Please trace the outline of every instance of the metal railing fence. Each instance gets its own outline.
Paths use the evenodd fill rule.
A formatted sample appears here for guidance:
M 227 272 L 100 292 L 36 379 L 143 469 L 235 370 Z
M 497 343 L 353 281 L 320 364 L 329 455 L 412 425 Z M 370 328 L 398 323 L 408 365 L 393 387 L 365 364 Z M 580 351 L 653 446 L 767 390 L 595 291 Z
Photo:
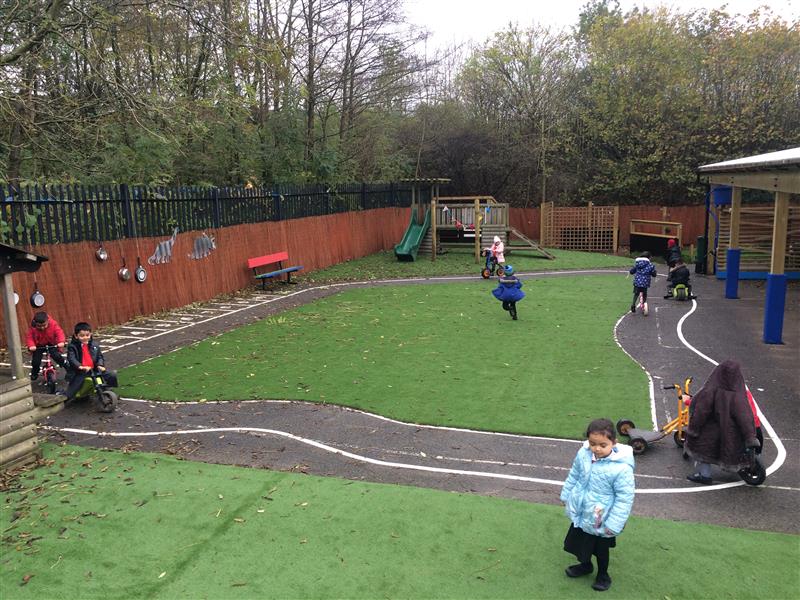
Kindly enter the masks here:
M 392 207 L 408 207 L 411 203 L 411 187 L 407 183 L 360 183 L 333 185 L 285 185 L 266 187 L 199 187 L 189 186 L 170 188 L 121 184 L 112 186 L 82 185 L 24 186 L 18 189 L 0 183 L 0 242 L 15 245 L 40 245 L 86 241 L 105 241 L 126 238 L 171 235 L 176 226 L 180 232 L 225 227 L 241 224 L 293 219 L 352 211 Z

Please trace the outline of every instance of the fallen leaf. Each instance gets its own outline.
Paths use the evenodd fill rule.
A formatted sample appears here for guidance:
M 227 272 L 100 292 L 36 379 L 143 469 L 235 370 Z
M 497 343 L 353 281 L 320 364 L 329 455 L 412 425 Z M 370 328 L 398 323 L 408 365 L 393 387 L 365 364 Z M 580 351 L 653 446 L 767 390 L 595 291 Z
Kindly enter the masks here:
M 27 584 L 34 575 L 35 574 L 27 574 L 23 576 L 22 581 L 20 584 L 22 586 Z

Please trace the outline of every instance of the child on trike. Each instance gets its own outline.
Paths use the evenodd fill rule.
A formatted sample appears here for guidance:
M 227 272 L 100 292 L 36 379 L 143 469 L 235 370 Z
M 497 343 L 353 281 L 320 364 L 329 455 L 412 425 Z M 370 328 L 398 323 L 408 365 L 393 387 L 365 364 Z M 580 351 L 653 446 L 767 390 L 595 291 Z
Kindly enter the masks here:
M 91 326 L 85 322 L 75 324 L 74 334 L 67 348 L 68 385 L 66 395 L 66 402 L 92 397 L 98 410 L 102 412 L 114 412 L 118 396 L 108 388 L 117 386 L 116 373 L 106 370 L 102 353 L 99 346 L 93 339 Z
M 482 250 L 481 254 L 485 257 L 486 261 L 485 266 L 481 273 L 482 277 L 486 279 L 490 278 L 496 272 L 498 276 L 502 276 L 504 272 L 503 269 L 505 261 L 504 254 L 504 244 L 499 236 L 494 236 L 492 245 Z

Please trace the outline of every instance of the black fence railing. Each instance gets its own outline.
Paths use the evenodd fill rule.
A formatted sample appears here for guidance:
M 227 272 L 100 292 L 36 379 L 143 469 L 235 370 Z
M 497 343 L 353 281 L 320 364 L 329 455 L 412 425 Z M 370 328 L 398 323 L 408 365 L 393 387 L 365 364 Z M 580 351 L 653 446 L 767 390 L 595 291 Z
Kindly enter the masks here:
M 174 230 L 189 231 L 268 221 L 276 221 L 387 207 L 408 207 L 411 202 L 411 186 L 407 183 L 354 183 L 356 184 L 258 187 L 191 187 L 169 188 L 121 185 L 107 186 L 26 186 L 18 189 L 0 184 L 0 242 L 17 245 L 68 243 L 90 240 L 105 241 L 126 238 L 171 235 Z M 430 191 L 423 190 L 421 195 L 429 197 Z

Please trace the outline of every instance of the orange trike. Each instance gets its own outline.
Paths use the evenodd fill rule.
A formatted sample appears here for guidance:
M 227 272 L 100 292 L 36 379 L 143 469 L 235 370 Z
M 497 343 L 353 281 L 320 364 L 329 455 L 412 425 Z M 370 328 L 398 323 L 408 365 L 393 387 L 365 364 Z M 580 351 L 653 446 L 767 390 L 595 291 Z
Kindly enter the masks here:
M 629 444 L 633 450 L 634 454 L 641 454 L 645 452 L 649 445 L 662 439 L 672 433 L 675 444 L 682 449 L 685 442 L 686 430 L 689 420 L 689 408 L 684 401 L 684 396 L 689 396 L 689 388 L 692 380 L 691 376 L 684 381 L 683 386 L 676 384 L 664 387 L 664 389 L 675 389 L 677 393 L 678 405 L 678 416 L 665 424 L 660 430 L 656 431 L 637 429 L 632 421 L 624 419 L 619 420 L 616 425 L 618 433 L 629 437 Z

